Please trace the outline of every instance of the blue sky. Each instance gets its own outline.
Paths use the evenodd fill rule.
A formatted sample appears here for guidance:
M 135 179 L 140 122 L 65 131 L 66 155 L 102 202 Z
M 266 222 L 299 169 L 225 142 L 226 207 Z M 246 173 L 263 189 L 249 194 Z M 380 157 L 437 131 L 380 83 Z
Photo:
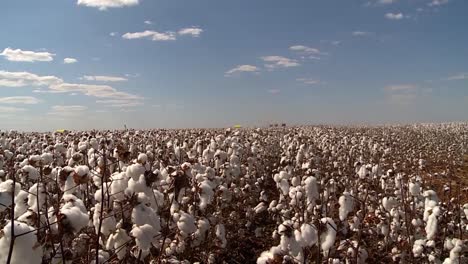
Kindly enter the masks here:
M 209 0 L 94 0 L 42 1 L 17 0 L 1 3 L 0 22 L 3 26 L 0 41 L 0 129 L 36 130 L 110 128 L 122 128 L 124 124 L 134 128 L 222 127 L 238 124 L 253 126 L 277 122 L 293 124 L 433 122 L 467 120 L 468 112 L 468 1 L 460 0 L 319 0 L 313 1 L 255 0 L 219 1 Z

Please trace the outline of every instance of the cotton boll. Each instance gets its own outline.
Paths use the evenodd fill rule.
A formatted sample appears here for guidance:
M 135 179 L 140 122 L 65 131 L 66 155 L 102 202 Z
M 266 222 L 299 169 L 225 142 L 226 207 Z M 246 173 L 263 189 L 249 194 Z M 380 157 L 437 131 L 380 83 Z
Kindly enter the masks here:
M 44 184 L 40 184 L 36 183 L 29 189 L 28 200 L 28 205 L 31 210 L 37 213 L 42 207 L 44 205 L 45 201 L 46 191 L 43 185 Z
M 161 229 L 160 222 L 160 218 L 152 208 L 147 206 L 147 205 L 141 203 L 139 204 L 133 208 L 131 218 L 132 216 L 132 222 L 137 225 L 140 226 L 147 224 L 153 227 L 154 230 L 157 234 Z
M 114 233 L 110 235 L 107 241 L 106 245 L 106 249 L 109 250 L 116 250 L 116 253 L 119 260 L 123 259 L 127 253 L 128 249 L 124 246 L 131 238 L 129 237 L 124 229 L 118 228 Z
M 28 196 L 29 196 L 28 192 L 21 190 L 20 191 L 15 197 L 15 206 L 14 213 L 16 217 L 25 213 L 29 207 L 28 200 Z M 0 193 L 0 199 L 1 199 L 2 193 Z M 0 206 L 0 212 L 1 210 L 1 204 Z M 0 201 L 0 203 L 4 203 L 1 201 Z M 10 197 L 10 201 L 11 203 L 11 199 Z
M 418 182 L 410 182 L 409 186 L 409 190 L 412 196 L 419 196 L 419 195 L 421 191 L 420 183 Z
M 14 223 L 14 233 L 16 237 L 15 240 L 13 250 L 11 257 L 11 264 L 20 264 L 25 263 L 38 264 L 42 263 L 42 247 L 38 243 L 37 238 L 35 232 L 30 232 L 36 230 L 32 227 L 27 225 L 27 224 L 16 221 Z M 3 234 L 0 240 L 0 263 L 7 263 L 8 254 L 12 236 L 11 229 L 11 223 L 9 220 L 3 229 Z
M 420 257 L 424 251 L 424 247 L 426 243 L 427 240 L 425 239 L 419 239 L 414 242 L 414 243 L 412 251 L 415 257 Z
M 53 154 L 49 153 L 43 153 L 41 156 L 42 163 L 45 165 L 48 165 L 52 163 L 53 161 Z
M 340 197 L 338 202 L 340 206 L 339 209 L 339 217 L 341 221 L 344 221 L 347 217 L 348 214 L 353 211 L 354 205 L 354 200 L 351 195 L 347 192 L 344 192 L 342 196 Z
M 155 239 L 155 237 L 157 233 L 151 225 L 145 224 L 146 225 L 138 226 L 134 226 L 130 233 L 131 236 L 136 238 L 135 239 L 136 245 L 139 250 L 141 250 L 141 254 L 138 252 L 134 252 L 134 256 L 138 258 L 139 254 L 140 256 L 140 260 L 144 259 L 150 252 L 151 245 Z
M 145 170 L 145 167 L 141 164 L 137 163 L 138 164 L 133 164 L 127 167 L 126 172 L 126 174 L 130 177 L 135 181 L 138 181 L 141 175 L 144 174 Z
M 186 238 L 189 235 L 193 233 L 197 230 L 197 228 L 195 224 L 195 220 L 193 216 L 189 214 L 182 211 L 180 211 L 180 217 L 177 222 L 177 226 L 179 229 L 182 237 Z
M 89 218 L 87 211 L 86 213 L 82 211 L 77 207 L 74 207 L 65 205 L 60 209 L 60 213 L 65 216 L 62 220 L 63 225 L 66 226 L 70 226 L 72 232 L 77 233 L 88 224 Z
M 199 194 L 200 202 L 199 206 L 200 210 L 204 211 L 206 209 L 207 205 L 211 203 L 213 199 L 214 193 L 214 192 L 212 188 L 212 182 L 208 180 L 205 180 L 199 184 L 200 192 Z
M 13 184 L 13 180 L 10 179 L 0 183 L 0 213 L 7 209 L 11 204 L 12 200 Z M 19 193 L 21 189 L 21 185 L 17 182 L 14 189 L 14 194 L 15 198 L 18 193 Z
M 330 249 L 333 245 L 335 241 L 336 235 L 336 225 L 332 218 L 327 217 L 321 219 L 321 223 L 326 225 L 326 233 L 321 235 L 321 248 L 325 257 L 328 253 Z
M 221 248 L 225 248 L 227 245 L 226 234 L 225 230 L 225 226 L 222 224 L 217 224 L 215 228 L 215 233 L 217 238 L 220 242 L 219 245 Z
M 317 230 L 314 225 L 309 224 L 305 223 L 301 225 L 300 232 L 302 237 L 302 241 L 304 242 L 303 246 L 305 247 L 309 247 L 317 243 L 318 238 L 317 234 Z
M 289 184 L 287 180 L 286 179 L 282 179 L 279 184 L 279 186 L 283 194 L 283 195 L 287 195 L 289 192 Z
M 21 170 L 25 173 L 27 174 L 28 179 L 33 180 L 37 180 L 39 178 L 40 174 L 39 170 L 34 167 L 30 165 L 24 165 Z
M 382 200 L 382 204 L 385 210 L 389 212 L 395 207 L 398 205 L 398 201 L 393 197 L 384 197 Z
M 316 201 L 319 197 L 319 194 L 317 185 L 317 181 L 315 177 L 311 176 L 310 176 L 304 181 L 305 185 L 305 190 L 307 202 L 307 204 L 312 204 L 310 205 L 314 206 Z
M 434 239 L 435 236 L 437 232 L 437 227 L 438 221 L 437 217 L 440 213 L 440 208 L 437 206 L 432 209 L 432 213 L 428 216 L 428 218 L 425 230 L 426 230 L 427 239 L 430 240 Z
M 256 263 L 259 264 L 265 264 L 269 263 L 275 259 L 277 255 L 278 256 L 283 253 L 282 252 L 281 248 L 279 246 L 275 246 L 271 248 L 270 249 L 270 250 L 262 252 Z

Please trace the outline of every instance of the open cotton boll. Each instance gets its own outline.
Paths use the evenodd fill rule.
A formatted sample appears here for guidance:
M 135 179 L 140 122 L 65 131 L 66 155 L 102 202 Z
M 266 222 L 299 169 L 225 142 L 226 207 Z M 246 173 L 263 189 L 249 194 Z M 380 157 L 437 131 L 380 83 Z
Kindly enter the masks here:
M 30 165 L 24 165 L 21 170 L 28 175 L 28 179 L 33 180 L 37 180 L 39 178 L 40 174 L 39 170 L 34 167 Z
M 132 218 L 132 222 L 137 225 L 140 226 L 147 224 L 153 227 L 155 232 L 159 232 L 161 229 L 160 222 L 160 218 L 151 207 L 149 207 L 144 204 L 141 203 L 139 204 L 133 208 L 131 218 Z
M 36 230 L 32 227 L 27 225 L 27 224 L 16 221 L 14 223 L 14 233 L 16 237 L 15 240 L 13 250 L 11 257 L 11 264 L 21 264 L 25 263 L 32 264 L 38 264 L 42 263 L 42 248 L 38 245 L 36 233 L 31 231 Z M 3 229 L 3 235 L 0 239 L 0 263 L 7 263 L 8 254 L 11 241 L 12 237 L 11 228 L 11 221 L 8 222 Z
M 325 257 L 328 253 L 330 249 L 333 245 L 335 241 L 336 237 L 336 230 L 337 228 L 335 223 L 332 218 L 326 217 L 321 219 L 321 223 L 326 225 L 326 230 L 325 234 L 321 234 L 321 248 Z
M 128 248 L 124 246 L 131 238 L 132 237 L 128 236 L 125 230 L 121 228 L 118 228 L 115 232 L 110 235 L 107 241 L 106 245 L 106 249 L 109 250 L 116 250 L 115 254 L 116 254 L 119 260 L 122 260 L 128 252 Z
M 421 191 L 420 183 L 418 182 L 410 182 L 409 185 L 409 190 L 412 196 L 419 196 L 419 195 Z
M 353 211 L 354 205 L 354 200 L 350 194 L 348 192 L 344 192 L 342 196 L 340 197 L 338 202 L 340 206 L 339 209 L 339 217 L 341 221 L 344 221 L 347 217 L 349 213 Z
M 305 247 L 309 247 L 317 243 L 318 238 L 317 231 L 317 230 L 314 225 L 309 224 L 305 223 L 301 225 L 300 232 L 302 237 L 303 245 L 301 246 Z
M 283 179 L 279 182 L 279 186 L 281 190 L 283 195 L 288 195 L 289 191 L 289 184 L 287 179 Z
M 398 201 L 393 197 L 384 197 L 382 200 L 382 204 L 385 210 L 389 212 L 398 205 Z
M 12 200 L 13 184 L 13 180 L 9 179 L 5 181 L 0 183 L 0 213 L 7 209 L 11 204 Z M 21 185 L 18 183 L 15 184 L 14 193 L 15 198 L 21 190 Z
M 52 163 L 53 161 L 53 154 L 51 153 L 43 153 L 41 156 L 42 163 L 45 165 L 48 165 Z
M 208 219 L 204 218 L 200 219 L 199 219 L 197 223 L 198 229 L 194 234 L 195 239 L 194 240 L 194 246 L 198 246 L 204 241 L 206 236 L 206 232 L 210 229 L 210 224 Z
M 138 181 L 140 177 L 141 174 L 142 176 L 145 172 L 145 168 L 142 164 L 136 163 L 137 164 L 133 164 L 127 167 L 126 172 L 127 176 L 131 177 L 134 181 Z
M 14 213 L 16 217 L 25 213 L 29 207 L 28 202 L 28 196 L 29 196 L 28 192 L 21 190 L 15 197 L 14 203 L 15 201 L 15 206 Z M 1 201 L 2 193 L 0 193 L 0 203 L 4 203 Z M 1 204 L 0 206 L 0 213 L 1 211 Z M 11 203 L 11 199 L 10 197 L 10 201 Z
M 414 243 L 412 251 L 415 257 L 420 257 L 424 251 L 424 248 L 427 240 L 425 239 L 419 239 L 414 242 Z
M 143 164 L 145 164 L 147 162 L 148 158 L 148 156 L 146 154 L 142 153 L 139 154 L 137 159 L 138 163 Z
M 28 199 L 28 203 L 27 201 L 29 207 L 32 211 L 37 212 L 41 209 L 45 202 L 46 191 L 43 185 L 44 184 L 40 184 L 36 183 L 29 189 Z
M 136 226 L 136 224 L 130 232 L 130 235 L 134 237 L 135 238 L 136 246 L 141 250 L 141 254 L 138 252 L 134 252 L 137 254 L 134 256 L 138 258 L 138 255 L 140 255 L 140 259 L 144 259 L 150 252 L 151 245 L 155 239 L 155 237 L 157 233 L 152 226 L 151 226 L 147 224 L 140 226 Z
M 199 184 L 200 192 L 199 194 L 200 202 L 199 206 L 200 210 L 204 211 L 208 205 L 212 202 L 214 194 L 214 191 L 213 191 L 211 182 L 209 180 L 205 180 Z
M 145 192 L 148 188 L 148 187 L 146 184 L 145 176 L 144 175 L 140 175 L 138 179 L 136 181 L 132 178 L 131 177 L 128 181 L 128 185 L 125 191 L 126 196 L 130 196 L 135 193 Z
M 65 216 L 62 220 L 62 222 L 65 226 L 69 225 L 74 233 L 78 233 L 82 228 L 86 227 L 89 221 L 89 216 L 87 212 L 83 212 L 79 207 L 75 206 L 66 206 L 69 204 L 65 204 L 60 210 L 60 213 Z
M 311 176 L 310 176 L 304 181 L 305 185 L 305 190 L 307 202 L 309 204 L 315 205 L 315 201 L 319 198 L 318 186 L 317 185 L 317 180 L 315 177 Z
M 101 233 L 105 235 L 103 236 L 107 236 L 110 234 L 116 229 L 116 225 L 117 223 L 115 217 L 114 217 L 112 212 L 104 212 L 103 215 L 101 226 Z M 96 203 L 94 207 L 93 222 L 93 224 L 95 228 L 96 233 L 98 233 L 99 225 L 100 221 L 101 203 Z
M 197 230 L 197 228 L 195 224 L 195 220 L 193 216 L 183 211 L 180 211 L 180 217 L 177 222 L 177 226 L 180 231 L 182 237 L 186 238 L 189 235 L 193 233 Z
M 273 246 L 275 247 L 271 247 L 270 250 L 265 251 L 261 253 L 260 257 L 258 258 L 257 259 L 256 263 L 259 264 L 267 264 L 274 260 L 275 258 L 281 254 L 282 254 L 282 251 L 280 247 L 278 246 Z
M 449 258 L 446 258 L 443 263 L 444 264 L 461 264 L 466 262 L 464 262 L 463 261 L 464 259 L 466 261 L 466 258 L 462 257 L 462 261 L 462 262 L 459 261 L 460 257 L 460 255 L 463 251 L 464 244 L 462 240 L 458 240 L 458 238 L 453 247 L 450 251 Z
M 109 191 L 111 196 L 116 200 L 120 201 L 124 199 L 125 199 L 125 190 L 128 186 L 128 182 L 129 178 L 124 171 L 123 173 L 115 173 L 111 175 L 111 182 L 112 182 L 109 186 Z
M 428 217 L 425 230 L 426 230 L 427 239 L 429 240 L 433 240 L 437 232 L 437 226 L 438 222 L 437 218 L 440 213 L 440 208 L 437 206 L 432 209 L 432 212 Z
M 215 228 L 215 233 L 217 238 L 220 242 L 219 246 L 222 248 L 225 248 L 227 245 L 226 235 L 225 226 L 222 224 L 217 224 Z
M 439 203 L 440 199 L 438 197 L 436 192 L 432 190 L 428 190 L 424 192 L 423 195 L 425 198 L 425 206 L 432 201 Z

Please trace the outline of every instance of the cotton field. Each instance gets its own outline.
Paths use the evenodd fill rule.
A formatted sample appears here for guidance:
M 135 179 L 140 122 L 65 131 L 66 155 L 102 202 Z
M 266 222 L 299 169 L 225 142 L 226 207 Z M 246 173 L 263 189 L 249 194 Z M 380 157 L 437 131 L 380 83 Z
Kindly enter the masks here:
M 455 264 L 468 263 L 468 123 L 445 123 L 392 126 L 314 126 L 274 128 L 84 131 L 42 133 L 0 132 L 0 259 L 0 263 L 296 263 L 434 263 Z

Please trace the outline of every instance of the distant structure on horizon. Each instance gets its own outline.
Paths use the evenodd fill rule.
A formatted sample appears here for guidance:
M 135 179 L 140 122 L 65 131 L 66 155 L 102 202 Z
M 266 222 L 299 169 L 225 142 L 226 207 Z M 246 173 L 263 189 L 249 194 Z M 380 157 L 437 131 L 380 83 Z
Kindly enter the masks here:
M 272 128 L 282 127 L 286 127 L 286 123 L 280 123 L 282 124 L 275 123 L 273 124 L 269 124 L 269 127 Z

